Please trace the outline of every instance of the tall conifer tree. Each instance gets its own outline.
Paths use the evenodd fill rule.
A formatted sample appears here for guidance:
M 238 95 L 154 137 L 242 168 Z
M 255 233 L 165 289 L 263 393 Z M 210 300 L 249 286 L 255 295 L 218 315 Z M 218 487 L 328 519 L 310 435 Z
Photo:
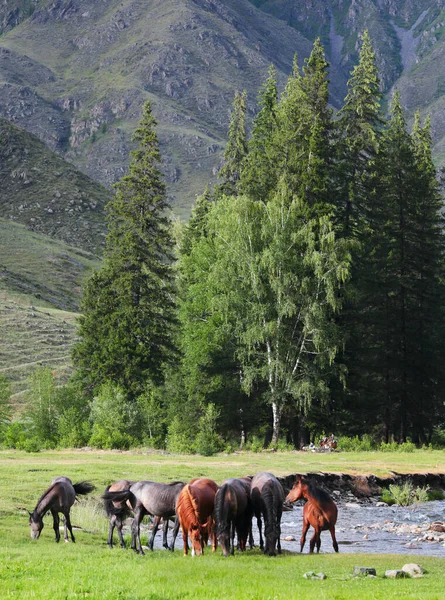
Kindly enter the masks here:
M 96 387 L 108 379 L 122 385 L 132 398 L 140 394 L 148 381 L 157 382 L 162 380 L 164 365 L 173 357 L 172 328 L 175 318 L 175 289 L 171 264 L 173 244 L 165 186 L 159 166 L 161 159 L 151 106 L 148 102 L 144 105 L 142 119 L 132 138 L 138 146 L 131 154 L 132 158 L 127 174 L 117 183 L 115 197 L 108 205 L 108 230 L 103 268 L 87 282 L 82 301 L 79 334 L 80 340 L 74 348 L 73 357 L 80 374 L 91 386 Z
M 218 187 L 218 192 L 228 195 L 237 195 L 239 188 L 241 176 L 241 172 L 244 166 L 248 150 L 246 127 L 246 92 L 239 93 L 238 90 L 235 94 L 228 132 L 228 141 L 224 153 L 224 162 L 219 172 L 219 176 L 223 181 Z

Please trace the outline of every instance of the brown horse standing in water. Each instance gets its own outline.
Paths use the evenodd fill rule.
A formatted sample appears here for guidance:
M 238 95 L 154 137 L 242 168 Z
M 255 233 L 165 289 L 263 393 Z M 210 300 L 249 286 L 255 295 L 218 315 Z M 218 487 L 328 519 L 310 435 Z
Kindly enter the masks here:
M 70 520 L 70 509 L 78 495 L 85 495 L 96 489 L 90 482 L 80 482 L 75 484 L 67 477 L 61 476 L 53 479 L 50 486 L 39 499 L 35 508 L 32 513 L 28 511 L 30 516 L 29 521 L 31 529 L 31 539 L 38 539 L 44 526 L 43 519 L 44 515 L 50 510 L 53 518 L 53 526 L 57 543 L 60 539 L 59 522 L 59 513 L 64 514 L 64 539 L 68 543 L 68 528 L 73 542 L 75 541 Z
M 334 550 L 338 553 L 338 545 L 335 534 L 335 525 L 337 521 L 338 510 L 336 505 L 328 493 L 306 480 L 298 476 L 294 485 L 286 498 L 286 502 L 294 502 L 301 498 L 305 498 L 307 501 L 303 509 L 303 528 L 300 543 L 300 552 L 302 552 L 306 539 L 306 534 L 311 525 L 314 530 L 314 534 L 310 541 L 310 553 L 313 553 L 316 544 L 318 554 L 320 549 L 321 541 L 320 535 L 321 531 L 329 530 L 331 534 Z
M 202 554 L 210 536 L 212 539 L 212 552 L 216 551 L 217 542 L 214 530 L 214 521 L 213 516 L 216 494 L 219 487 L 217 483 L 210 479 L 206 478 L 195 478 L 181 490 L 176 503 L 176 513 L 181 527 L 184 546 L 184 555 L 188 554 L 188 536 L 190 536 L 192 547 L 192 556 Z

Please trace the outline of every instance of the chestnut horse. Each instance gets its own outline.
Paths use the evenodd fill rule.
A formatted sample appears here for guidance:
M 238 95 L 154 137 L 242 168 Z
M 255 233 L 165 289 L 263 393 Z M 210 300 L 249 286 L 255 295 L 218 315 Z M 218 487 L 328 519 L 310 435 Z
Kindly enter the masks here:
M 28 511 L 30 516 L 29 520 L 31 539 L 38 539 L 44 526 L 43 519 L 44 515 L 50 510 L 53 518 L 53 528 L 55 532 L 56 542 L 60 541 L 59 520 L 59 513 L 64 514 L 64 539 L 68 543 L 68 528 L 73 542 L 75 541 L 70 520 L 70 509 L 76 499 L 77 495 L 86 495 L 96 488 L 90 483 L 85 481 L 74 484 L 68 477 L 61 476 L 53 479 L 49 487 L 39 499 L 35 508 L 32 513 Z
M 276 552 L 276 547 L 279 554 L 281 553 L 280 534 L 281 536 L 281 518 L 283 510 L 284 492 L 280 483 L 274 475 L 266 472 L 262 472 L 253 477 L 250 485 L 251 493 L 251 499 L 255 516 L 256 516 L 260 539 L 260 547 L 266 555 L 275 556 Z M 266 540 L 265 546 L 263 543 L 261 518 L 263 515 L 264 521 L 264 533 Z
M 245 550 L 248 537 L 251 530 L 251 525 L 253 513 L 250 495 L 250 483 L 244 479 L 229 479 L 224 481 L 216 494 L 214 515 L 216 526 L 216 532 L 217 540 L 220 544 L 222 548 L 223 554 L 226 558 L 230 554 L 234 555 L 234 538 L 236 531 L 240 551 Z
M 164 519 L 163 546 L 173 552 L 176 538 L 179 528 L 179 523 L 177 520 L 173 530 L 171 543 L 168 547 L 167 540 L 168 519 L 174 517 L 177 498 L 185 484 L 181 482 L 174 482 L 169 484 L 143 480 L 132 484 L 128 489 L 120 491 L 105 491 L 102 498 L 107 501 L 127 503 L 135 513 L 132 526 L 132 539 L 131 548 L 144 555 L 140 539 L 140 524 L 146 514 L 154 517 L 152 533 L 148 545 L 149 549 L 153 550 L 154 539 L 161 519 Z
M 300 552 L 302 552 L 305 542 L 308 529 L 311 525 L 314 530 L 314 534 L 310 541 L 310 553 L 313 553 L 316 544 L 318 554 L 320 549 L 321 541 L 320 535 L 321 531 L 329 530 L 331 534 L 334 550 L 338 553 L 338 545 L 335 534 L 335 525 L 337 521 L 338 510 L 336 505 L 328 493 L 314 485 L 313 483 L 298 476 L 294 485 L 285 500 L 289 502 L 294 502 L 301 498 L 305 498 L 307 501 L 303 509 L 303 528 L 300 543 Z
M 181 527 L 184 547 L 184 555 L 188 554 L 188 536 L 190 536 L 192 547 L 192 556 L 202 554 L 210 536 L 212 539 L 212 552 L 216 551 L 217 542 L 214 530 L 214 523 L 213 514 L 216 494 L 219 486 L 213 480 L 206 478 L 195 478 L 181 490 L 176 503 L 176 513 Z

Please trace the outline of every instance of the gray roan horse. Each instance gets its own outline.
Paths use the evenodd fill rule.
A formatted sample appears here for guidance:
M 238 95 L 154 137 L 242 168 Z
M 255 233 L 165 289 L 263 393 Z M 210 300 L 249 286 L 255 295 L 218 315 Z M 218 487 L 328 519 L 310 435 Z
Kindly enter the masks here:
M 179 528 L 179 521 L 176 519 L 172 535 L 170 546 L 167 543 L 167 531 L 168 519 L 175 516 L 176 500 L 185 484 L 184 482 L 175 482 L 167 484 L 143 480 L 135 483 L 128 489 L 123 491 L 106 491 L 101 498 L 107 500 L 128 502 L 134 513 L 134 517 L 132 527 L 132 537 L 131 548 L 135 550 L 140 554 L 144 554 L 140 540 L 140 523 L 145 515 L 150 515 L 155 517 L 151 536 L 148 545 L 149 549 L 153 550 L 154 539 L 161 519 L 164 519 L 164 525 L 163 546 L 173 552 L 175 542 Z
M 283 489 L 280 483 L 274 475 L 266 472 L 262 472 L 253 477 L 251 483 L 251 499 L 258 526 L 260 538 L 260 547 L 267 555 L 274 556 L 277 548 L 278 553 L 281 553 L 280 535 L 281 533 L 281 518 L 283 510 L 283 503 L 285 496 Z M 265 545 L 263 544 L 261 516 L 264 518 L 264 532 L 266 541 Z
M 250 496 L 250 482 L 246 479 L 226 479 L 216 493 L 215 502 L 214 516 L 216 524 L 216 533 L 218 541 L 222 548 L 223 554 L 226 558 L 229 554 L 234 554 L 234 541 L 235 533 L 237 534 L 239 549 L 244 552 L 251 529 L 253 511 Z
M 31 539 L 38 539 L 44 526 L 43 519 L 44 515 L 50 510 L 53 518 L 53 526 L 57 543 L 60 539 L 59 522 L 59 513 L 64 514 L 64 539 L 68 543 L 68 529 L 69 529 L 72 541 L 75 542 L 70 519 L 70 509 L 78 495 L 85 495 L 96 489 L 90 482 L 80 482 L 75 484 L 67 477 L 61 476 L 53 479 L 50 486 L 41 497 L 32 513 L 28 511 L 30 515 L 29 522 L 31 529 Z

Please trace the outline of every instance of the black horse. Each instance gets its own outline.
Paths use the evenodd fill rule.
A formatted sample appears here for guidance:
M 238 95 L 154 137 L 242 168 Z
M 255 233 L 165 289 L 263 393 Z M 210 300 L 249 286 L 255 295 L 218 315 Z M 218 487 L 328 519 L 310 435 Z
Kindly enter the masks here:
M 161 520 L 164 520 L 163 546 L 173 552 L 175 542 L 179 528 L 179 522 L 177 518 L 169 547 L 167 541 L 168 519 L 174 517 L 177 498 L 185 483 L 181 482 L 175 482 L 168 484 L 146 481 L 138 481 L 125 490 L 119 491 L 106 491 L 101 498 L 115 502 L 124 502 L 130 505 L 134 513 L 132 528 L 132 539 L 131 548 L 144 555 L 140 540 L 140 523 L 146 514 L 155 517 L 151 536 L 148 545 L 150 550 L 153 550 L 154 539 Z
M 75 541 L 70 520 L 70 509 L 78 495 L 85 495 L 96 489 L 90 482 L 80 482 L 75 484 L 67 477 L 61 476 L 53 479 L 51 484 L 38 501 L 36 507 L 32 513 L 28 511 L 30 516 L 29 520 L 31 539 L 38 539 L 44 526 L 43 517 L 50 510 L 53 518 L 53 526 L 57 543 L 60 539 L 59 522 L 59 513 L 64 514 L 64 539 L 68 543 L 68 529 L 73 543 Z
M 282 486 L 273 474 L 267 472 L 263 472 L 256 475 L 252 478 L 250 490 L 254 514 L 256 516 L 260 539 L 260 548 L 267 554 L 271 556 L 276 555 L 276 550 L 281 553 L 280 535 L 281 533 L 281 519 L 283 508 L 283 503 L 285 496 Z M 261 517 L 264 517 L 264 533 L 266 541 L 265 546 L 263 542 Z
M 230 554 L 234 555 L 234 538 L 236 533 L 240 550 L 244 551 L 246 547 L 248 537 L 251 532 L 251 525 L 253 513 L 252 504 L 250 498 L 250 484 L 244 479 L 228 479 L 223 482 L 220 488 L 216 493 L 214 515 L 216 526 L 216 533 L 218 541 L 222 547 L 223 555 L 227 557 Z

